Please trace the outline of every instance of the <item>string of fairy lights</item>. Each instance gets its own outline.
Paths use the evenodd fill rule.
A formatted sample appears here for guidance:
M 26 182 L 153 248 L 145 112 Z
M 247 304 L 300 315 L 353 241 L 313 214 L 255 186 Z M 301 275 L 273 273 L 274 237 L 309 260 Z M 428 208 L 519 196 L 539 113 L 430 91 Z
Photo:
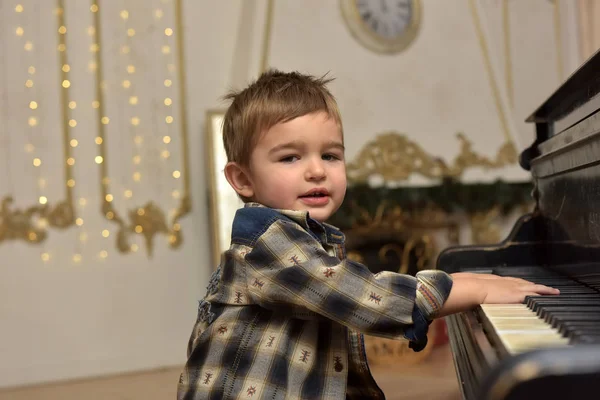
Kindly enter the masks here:
M 161 157 L 165 160 L 169 159 L 171 154 L 170 146 L 173 144 L 173 137 L 174 107 L 175 89 L 173 86 L 173 79 L 177 73 L 177 68 L 173 60 L 173 50 L 174 28 L 165 23 L 162 30 L 163 34 L 162 36 L 163 40 L 161 44 L 161 52 L 166 61 L 166 69 L 167 77 L 163 82 L 165 93 L 162 103 L 166 114 L 164 120 L 166 131 L 162 137 L 161 144 L 162 144 Z M 181 172 L 177 169 L 171 170 L 171 176 L 177 183 L 181 176 Z M 171 197 L 177 201 L 180 197 L 180 191 L 176 188 L 171 191 Z M 155 12 L 157 19 L 162 19 L 163 11 L 159 9 Z M 171 208 L 171 217 L 177 211 Z M 170 0 L 163 0 L 163 3 L 167 3 Z
M 78 239 L 75 245 L 75 250 L 72 256 L 72 262 L 75 264 L 80 264 L 83 260 L 83 249 L 88 239 L 88 235 L 82 216 L 89 201 L 83 196 L 78 198 L 75 205 L 77 218 L 74 220 L 78 230 L 77 237 Z M 71 113 L 68 124 L 71 132 L 70 136 L 71 138 L 69 144 L 73 151 L 79 150 L 80 142 L 76 137 L 84 135 L 82 130 L 81 135 L 76 134 L 78 130 L 73 129 L 78 125 L 75 115 L 79 109 L 76 101 L 70 99 L 68 102 L 68 107 Z M 63 64 L 63 72 L 71 72 L 71 66 L 67 64 Z M 65 42 L 66 44 L 66 36 L 67 30 L 63 34 Z M 70 80 L 67 84 L 66 88 L 71 88 Z M 63 87 L 65 87 L 65 80 L 63 80 Z M 64 16 L 64 8 L 62 13 Z M 81 140 L 85 140 L 82 136 Z M 62 23 L 64 24 L 64 18 Z
M 27 78 L 24 83 L 26 89 L 28 113 L 27 117 L 27 129 L 25 130 L 27 139 L 24 150 L 32 160 L 31 163 L 34 169 L 34 174 L 37 179 L 37 184 L 38 200 L 39 204 L 44 205 L 48 203 L 48 199 L 45 193 L 46 181 L 43 177 L 42 172 L 42 152 L 39 129 L 40 121 L 39 110 L 40 104 L 39 95 L 35 81 L 37 64 L 34 49 L 34 38 L 35 34 L 33 28 L 26 31 L 24 27 L 27 17 L 25 8 L 21 3 L 14 6 L 15 18 L 17 25 L 15 31 L 15 35 L 23 41 L 23 57 L 28 61 L 27 74 Z M 51 255 L 43 246 L 41 257 L 42 261 L 46 262 L 50 261 Z M 38 238 L 36 232 L 32 231 L 28 233 L 28 238 L 31 242 L 35 242 Z M 45 228 L 47 224 L 46 219 L 40 218 L 37 223 L 40 228 Z
M 91 99 L 91 108 L 98 117 L 98 126 L 103 127 L 93 139 L 95 151 L 92 157 L 101 172 L 102 203 L 111 203 L 99 232 L 106 241 L 102 240 L 101 249 L 96 250 L 97 259 L 106 259 L 116 231 L 110 221 L 117 216 L 117 209 L 111 207 L 116 197 L 121 204 L 120 212 L 129 210 L 142 202 L 131 203 L 136 192 L 139 198 L 144 192 L 141 185 L 155 188 L 162 199 L 170 198 L 176 205 L 181 196 L 182 171 L 171 164 L 179 161 L 179 157 L 173 158 L 173 145 L 177 140 L 178 133 L 176 112 L 178 93 L 174 83 L 178 78 L 174 27 L 169 9 L 166 13 L 162 7 L 155 7 L 152 11 L 153 22 L 140 15 L 134 25 L 130 15 L 147 11 L 122 7 L 118 12 L 125 39 L 120 47 L 119 71 L 111 70 L 109 79 L 118 79 L 118 91 L 112 91 L 103 76 L 99 53 L 103 50 L 100 32 L 99 1 L 91 0 L 90 10 L 92 23 L 82 26 L 90 39 L 87 71 L 97 79 L 98 89 Z M 23 58 L 27 64 L 27 78 L 24 83 L 28 106 L 25 151 L 37 181 L 37 201 L 41 205 L 57 202 L 52 191 L 48 191 L 48 179 L 44 175 L 45 158 L 49 156 L 41 128 L 40 95 L 36 79 L 40 61 L 36 60 L 35 41 L 42 37 L 31 17 L 44 18 L 39 9 L 29 9 L 28 3 L 14 5 L 15 25 L 14 33 L 22 42 Z M 54 9 L 58 41 L 57 45 L 63 120 L 65 125 L 67 154 L 64 160 L 67 170 L 81 163 L 81 158 L 87 154 L 82 147 L 90 130 L 86 128 L 87 121 L 80 125 L 78 119 L 89 117 L 89 112 L 80 107 L 86 98 L 71 98 L 71 66 L 67 58 L 68 43 L 74 44 L 72 52 L 81 51 L 82 43 L 75 39 L 78 34 L 67 26 L 63 0 L 57 0 Z M 131 171 L 120 185 L 110 185 L 117 175 L 109 177 L 106 161 L 106 133 L 109 127 L 122 134 L 104 106 L 108 92 L 116 100 L 123 101 L 123 113 L 131 139 Z M 85 210 L 91 204 L 84 191 L 85 187 L 77 187 L 78 196 L 73 203 L 77 238 L 71 258 L 73 265 L 83 262 L 86 245 L 98 227 L 96 221 L 91 225 Z M 142 72 L 147 81 L 142 81 L 138 65 L 140 58 L 134 56 L 136 48 L 148 47 L 147 40 L 157 41 L 153 45 L 157 52 L 154 56 L 157 62 L 151 66 L 150 74 L 143 65 Z M 75 191 L 77 182 L 72 173 L 61 184 Z M 53 256 L 43 243 L 41 256 L 42 262 L 49 262 Z M 36 222 L 39 227 L 47 227 L 48 221 L 40 217 Z M 134 233 L 143 233 L 143 226 L 132 226 Z M 176 215 L 179 206 L 173 205 L 170 210 L 170 216 Z M 29 241 L 33 242 L 37 239 L 35 231 L 30 233 Z M 173 182 L 163 188 L 167 174 Z M 130 246 L 133 252 L 139 251 L 138 245 L 134 243 Z M 78 90 L 74 93 L 81 97 L 81 86 L 77 83 Z M 162 4 L 173 3 L 173 0 L 160 0 Z M 137 28 L 144 34 L 136 41 L 138 35 Z M 155 201 L 155 194 L 144 201 Z M 179 224 L 175 224 L 172 229 L 180 230 Z M 68 190 L 68 197 L 77 192 Z M 113 30 L 117 25 L 105 25 Z M 153 176 L 154 172 L 159 172 L 160 176 Z M 110 15 L 104 21 L 115 17 Z M 81 173 L 76 178 L 83 179 Z M 145 212 L 142 207 L 137 212 Z M 75 22 L 74 28 L 81 25 Z
M 155 95 L 161 91 L 154 88 L 160 63 L 153 63 L 154 58 L 146 61 L 142 72 L 147 79 L 146 86 L 142 87 L 141 75 L 136 63 L 148 56 L 148 41 L 155 42 L 156 36 L 142 36 L 138 39 L 137 27 L 141 29 L 144 35 L 154 35 L 158 24 L 164 20 L 165 13 L 162 8 L 153 9 L 154 26 L 137 26 L 133 24 L 132 9 L 119 9 L 118 13 L 121 23 L 118 27 L 125 39 L 120 46 L 120 57 L 115 68 L 117 75 L 112 77 L 118 81 L 112 104 L 123 101 L 122 106 L 113 111 L 116 122 L 112 122 L 105 107 L 107 86 L 102 73 L 102 62 L 99 54 L 96 58 L 96 76 L 102 89 L 97 94 L 98 112 L 101 117 L 100 133 L 96 141 L 98 148 L 96 163 L 100 165 L 104 206 L 107 220 L 115 219 L 121 229 L 126 226 L 121 213 L 117 212 L 113 205 L 115 194 L 122 192 L 118 200 L 125 200 L 125 204 L 130 204 L 135 192 L 143 192 L 141 184 L 146 181 L 142 173 L 159 178 L 154 180 L 150 179 L 144 188 L 153 187 L 159 192 L 154 195 L 160 198 L 163 191 L 160 171 L 163 164 L 171 159 L 170 145 L 173 139 L 173 125 L 175 118 L 172 111 L 174 93 L 173 78 L 178 71 L 175 64 L 169 57 L 174 57 L 170 41 L 175 32 L 171 26 L 164 26 L 157 31 L 162 32 L 163 42 L 160 46 L 160 53 L 167 58 L 166 67 L 167 76 L 161 81 L 164 92 L 162 97 Z M 119 139 L 125 137 L 122 132 L 128 132 L 133 144 L 129 146 L 132 150 L 132 164 L 131 181 L 123 178 L 120 186 L 109 178 L 106 162 L 106 134 L 115 132 L 120 130 Z M 98 3 L 94 2 L 90 9 L 95 16 L 95 39 L 96 47 L 103 48 L 98 31 L 100 27 L 100 11 L 106 11 L 113 15 L 114 9 L 100 10 Z M 170 168 L 170 175 L 177 184 L 182 176 L 180 169 Z M 150 132 L 161 131 L 161 142 L 159 151 Z M 156 121 L 159 101 L 162 105 L 164 122 Z M 137 234 L 145 234 L 143 225 L 138 224 L 130 228 Z M 138 203 L 137 215 L 143 218 L 147 210 Z M 177 199 L 180 195 L 179 190 L 175 189 L 170 192 L 171 197 Z M 112 235 L 108 228 L 101 231 L 105 238 Z M 135 244 L 130 244 L 130 250 L 135 252 L 139 247 Z M 152 65 L 154 76 L 147 71 L 147 65 Z M 107 251 L 103 250 L 100 255 L 103 259 L 107 257 Z M 173 207 L 170 214 L 174 217 L 178 209 Z M 146 51 L 141 54 L 135 51 L 144 47 Z M 136 15 L 146 10 L 133 10 Z M 143 16 L 134 21 L 147 21 Z M 149 95 L 138 88 L 150 90 Z M 166 4 L 172 0 L 161 0 Z M 157 153 L 160 160 L 154 159 Z M 176 229 L 181 229 L 177 223 Z
M 126 8 L 118 12 L 122 22 L 121 27 L 125 33 L 125 42 L 120 49 L 120 53 L 123 60 L 124 68 L 124 78 L 121 82 L 121 89 L 124 94 L 120 99 L 128 98 L 127 104 L 122 107 L 128 111 L 127 131 L 129 131 L 133 142 L 132 153 L 132 168 L 131 177 L 133 181 L 133 187 L 138 191 L 140 187 L 142 176 L 140 169 L 142 165 L 142 151 L 144 143 L 140 130 L 141 119 L 139 115 L 140 99 L 136 89 L 137 70 L 132 52 L 136 32 L 135 28 L 131 26 L 131 22 L 129 18 L 129 12 Z M 133 196 L 133 190 L 127 185 L 123 191 L 123 197 L 128 206 Z M 138 251 L 138 244 L 132 243 L 130 247 L 133 252 Z M 141 233 L 141 226 L 135 226 L 136 233 Z M 138 210 L 138 213 L 143 212 L 143 210 Z
M 168 125 L 169 129 L 169 133 L 162 138 L 162 141 L 164 145 L 164 149 L 162 153 L 165 159 L 170 154 L 169 147 L 171 143 L 171 125 L 173 121 L 173 98 L 175 97 L 172 93 L 168 93 L 164 99 L 163 104 L 166 109 L 168 114 L 165 119 L 165 121 Z M 171 54 L 171 52 L 174 30 L 168 26 L 164 30 L 164 35 L 163 37 L 166 43 L 162 47 L 162 53 L 166 56 Z M 177 74 L 176 67 L 174 63 L 168 61 L 167 66 L 167 70 L 170 76 Z M 174 189 L 171 193 L 173 199 L 179 199 L 181 195 L 179 189 Z M 177 181 L 181 176 L 181 172 L 175 168 L 172 173 L 172 177 Z
M 93 24 L 88 29 L 88 33 L 92 39 L 89 50 L 92 55 L 92 59 L 89 64 L 89 70 L 94 74 L 98 81 L 96 91 L 96 97 L 92 102 L 92 108 L 99 111 L 100 118 L 98 128 L 98 136 L 94 139 L 97 149 L 98 149 L 94 158 L 94 162 L 100 166 L 103 201 L 110 203 L 114 200 L 114 196 L 109 191 L 110 179 L 108 176 L 105 160 L 102 154 L 104 154 L 105 141 L 105 127 L 111 122 L 109 116 L 106 115 L 101 94 L 107 90 L 107 84 L 102 77 L 102 66 L 100 63 L 100 53 L 102 50 L 100 47 L 100 22 L 98 17 L 99 7 L 94 0 L 89 8 L 93 16 Z M 98 259 L 105 260 L 109 254 L 103 244 L 101 249 L 98 253 Z M 101 232 L 102 236 L 106 239 L 110 236 L 110 232 L 106 226 Z M 106 217 L 111 221 L 114 217 L 114 212 L 108 211 Z
M 68 151 L 66 162 L 69 171 L 74 167 L 76 161 L 71 152 L 79 146 L 79 141 L 75 138 L 76 130 L 78 123 L 75 117 L 75 110 L 77 107 L 77 102 L 70 97 L 71 80 L 70 79 L 71 66 L 67 56 L 67 30 L 64 5 L 62 0 L 58 0 L 58 6 L 55 12 L 58 19 L 58 28 L 59 42 L 58 46 L 61 75 L 61 96 L 62 104 L 64 129 L 66 130 L 66 134 L 65 138 L 70 138 L 67 145 L 70 149 Z M 72 257 L 73 263 L 78 264 L 82 261 L 82 253 L 80 244 L 76 242 L 76 250 Z M 76 185 L 75 180 L 71 174 L 68 175 L 66 185 L 71 191 Z M 81 229 L 83 222 L 81 218 L 76 218 L 75 224 Z M 71 197 L 70 191 L 68 196 Z

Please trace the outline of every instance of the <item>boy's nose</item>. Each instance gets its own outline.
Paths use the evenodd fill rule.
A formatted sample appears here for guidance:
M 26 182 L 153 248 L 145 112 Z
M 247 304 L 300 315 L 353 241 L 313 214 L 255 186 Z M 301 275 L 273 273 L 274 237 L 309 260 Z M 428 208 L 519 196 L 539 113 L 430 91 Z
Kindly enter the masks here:
M 311 162 L 307 169 L 305 174 L 307 180 L 319 180 L 323 179 L 326 175 L 325 169 L 323 166 L 322 162 L 319 161 Z

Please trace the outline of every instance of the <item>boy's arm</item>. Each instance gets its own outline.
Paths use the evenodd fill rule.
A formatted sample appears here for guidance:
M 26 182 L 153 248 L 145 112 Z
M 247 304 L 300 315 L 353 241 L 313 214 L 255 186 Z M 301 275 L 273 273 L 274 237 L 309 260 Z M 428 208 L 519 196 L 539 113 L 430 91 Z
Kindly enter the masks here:
M 245 256 L 245 273 L 250 296 L 258 304 L 271 310 L 286 309 L 281 305 L 292 305 L 302 307 L 364 333 L 391 338 L 407 338 L 420 349 L 426 342 L 427 328 L 432 319 L 450 312 L 462 311 L 488 300 L 515 303 L 512 286 L 484 283 L 495 281 L 458 275 L 458 287 L 453 289 L 453 277 L 440 270 L 420 271 L 416 277 L 390 272 L 372 274 L 366 266 L 349 260 L 341 260 L 328 254 L 314 237 L 294 223 L 282 219 L 272 223 L 265 232 L 256 239 L 252 251 Z M 502 282 L 509 279 L 499 278 Z
M 427 331 L 434 314 L 439 312 L 450 292 L 453 279 L 443 271 L 420 271 L 416 277 L 386 271 L 374 274 L 364 265 L 348 260 L 341 260 L 327 253 L 316 239 L 295 223 L 285 220 L 275 220 L 254 242 L 252 250 L 244 256 L 244 267 L 249 297 L 257 304 L 272 311 L 289 312 L 294 308 L 309 310 L 362 333 L 396 339 L 405 338 L 411 341 L 415 350 L 422 349 L 427 341 Z
M 251 300 L 268 309 L 289 312 L 289 306 L 304 308 L 347 326 L 363 333 L 391 338 L 405 338 L 419 344 L 426 341 L 427 328 L 434 314 L 439 312 L 452 287 L 452 278 L 443 271 L 420 271 L 417 277 L 390 272 L 371 273 L 366 266 L 349 260 L 341 260 L 328 254 L 314 237 L 294 223 L 284 220 L 277 220 L 272 223 L 265 232 L 256 239 L 252 250 L 245 255 L 244 270 Z

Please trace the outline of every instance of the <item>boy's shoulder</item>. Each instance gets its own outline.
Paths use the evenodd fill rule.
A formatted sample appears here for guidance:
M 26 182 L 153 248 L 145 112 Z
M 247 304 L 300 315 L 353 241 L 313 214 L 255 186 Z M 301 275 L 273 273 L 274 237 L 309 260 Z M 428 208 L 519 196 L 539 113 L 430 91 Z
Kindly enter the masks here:
M 257 203 L 246 203 L 243 207 L 237 210 L 232 227 L 232 242 L 253 245 L 258 238 L 276 221 L 287 221 L 296 228 L 300 228 L 311 234 L 315 239 L 319 239 L 317 233 L 320 231 L 328 236 L 332 235 L 340 237 L 343 241 L 343 234 L 333 226 L 315 221 L 311 219 L 306 211 L 288 210 L 283 210 L 270 208 Z
M 252 245 L 275 221 L 286 220 L 290 222 L 294 222 L 305 229 L 309 226 L 303 222 L 307 217 L 303 217 L 301 212 L 291 212 L 296 214 L 291 216 L 297 218 L 291 218 L 286 211 L 270 208 L 257 203 L 246 203 L 243 207 L 237 210 L 233 221 L 232 230 L 232 241 L 234 242 Z

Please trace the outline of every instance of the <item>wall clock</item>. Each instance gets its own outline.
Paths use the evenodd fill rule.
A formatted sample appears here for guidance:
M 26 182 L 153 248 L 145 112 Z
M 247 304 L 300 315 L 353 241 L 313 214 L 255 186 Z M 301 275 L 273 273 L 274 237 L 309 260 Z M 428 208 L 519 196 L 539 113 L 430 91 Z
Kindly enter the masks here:
M 422 10 L 421 0 L 340 0 L 341 10 L 345 22 L 350 32 L 357 41 L 370 50 L 385 54 L 396 54 L 406 49 L 416 38 L 420 27 Z

